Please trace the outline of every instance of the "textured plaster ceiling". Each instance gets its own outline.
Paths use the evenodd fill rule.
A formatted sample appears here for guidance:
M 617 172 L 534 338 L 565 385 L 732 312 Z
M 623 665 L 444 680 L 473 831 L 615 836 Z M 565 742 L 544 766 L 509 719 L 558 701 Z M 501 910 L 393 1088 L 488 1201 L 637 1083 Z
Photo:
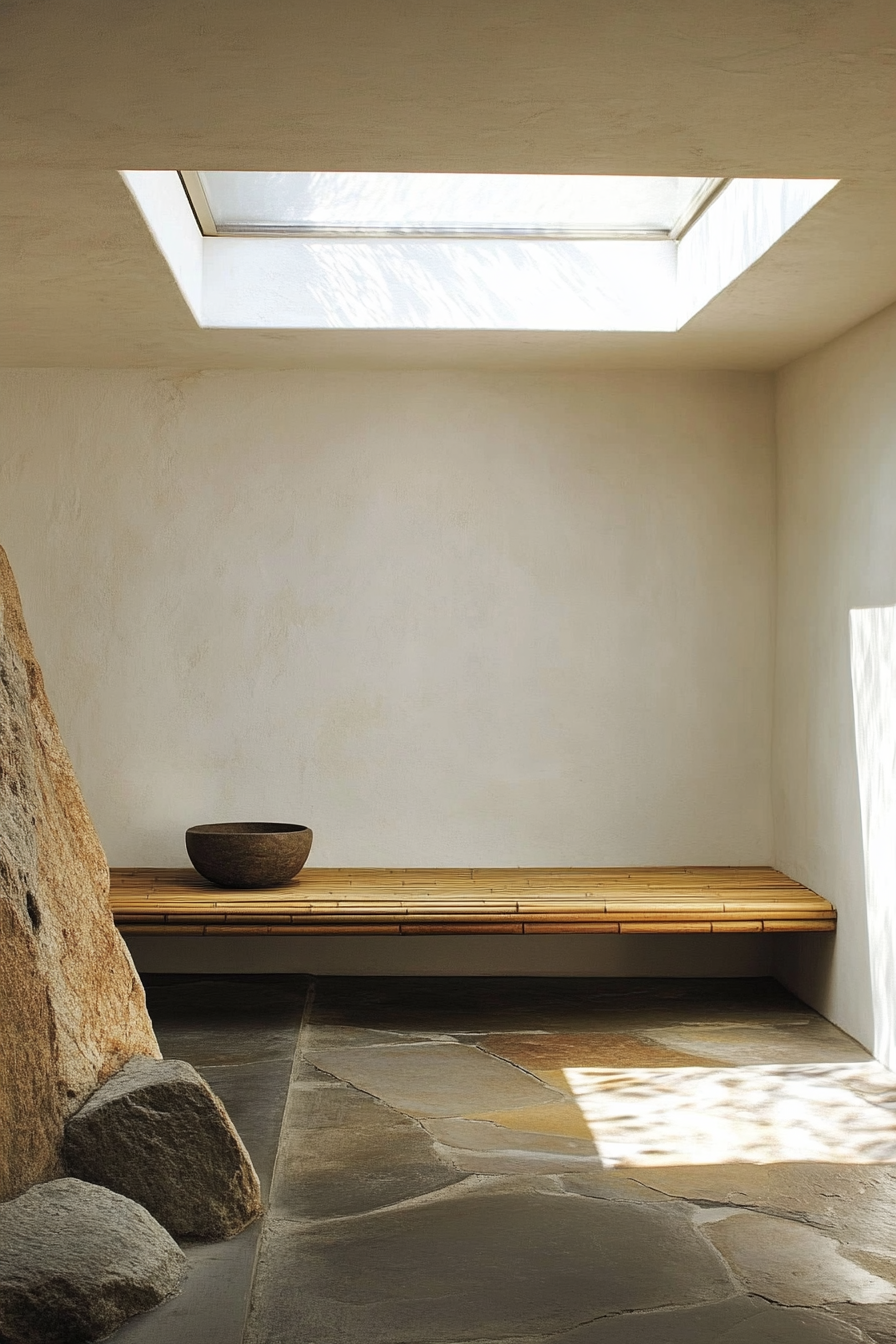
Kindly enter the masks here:
M 0 364 L 206 367 L 477 364 L 576 367 L 628 363 L 773 368 L 896 300 L 896 7 L 891 0 L 679 0 L 488 0 L 347 2 L 130 0 L 126 5 L 84 0 L 12 0 L 0 8 Z M 196 327 L 116 170 L 124 167 L 555 172 L 840 177 L 845 181 L 764 258 L 677 335 L 203 331 Z

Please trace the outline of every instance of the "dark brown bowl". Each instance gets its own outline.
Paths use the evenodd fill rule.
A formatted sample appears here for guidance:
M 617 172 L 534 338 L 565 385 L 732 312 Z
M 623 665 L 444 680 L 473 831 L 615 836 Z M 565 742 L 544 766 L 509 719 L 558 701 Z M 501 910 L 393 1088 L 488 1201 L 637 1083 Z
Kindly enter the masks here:
M 212 883 L 222 887 L 240 889 L 274 887 L 287 883 L 300 871 L 307 859 L 312 844 L 312 830 L 297 824 L 254 822 L 235 822 L 194 826 L 185 831 L 186 850 L 195 869 Z

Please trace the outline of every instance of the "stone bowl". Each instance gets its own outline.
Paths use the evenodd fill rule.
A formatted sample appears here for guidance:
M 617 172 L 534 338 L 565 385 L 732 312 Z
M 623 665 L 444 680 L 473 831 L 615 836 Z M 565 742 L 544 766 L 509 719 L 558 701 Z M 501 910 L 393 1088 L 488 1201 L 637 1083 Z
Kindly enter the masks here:
M 185 839 L 188 855 L 195 869 L 212 883 L 221 887 L 239 889 L 275 887 L 289 882 L 305 865 L 312 843 L 312 832 L 310 828 L 298 824 L 254 822 L 236 822 L 193 826 L 186 831 Z

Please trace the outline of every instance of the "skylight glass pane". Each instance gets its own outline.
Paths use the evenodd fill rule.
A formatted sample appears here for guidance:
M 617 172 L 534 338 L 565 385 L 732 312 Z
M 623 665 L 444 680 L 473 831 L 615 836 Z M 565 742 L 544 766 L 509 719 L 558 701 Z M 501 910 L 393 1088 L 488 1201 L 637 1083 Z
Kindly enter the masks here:
M 648 177 L 394 173 L 271 173 L 211 171 L 197 173 L 217 229 L 220 233 L 277 232 L 316 236 L 537 237 L 665 236 L 714 189 L 719 179 Z

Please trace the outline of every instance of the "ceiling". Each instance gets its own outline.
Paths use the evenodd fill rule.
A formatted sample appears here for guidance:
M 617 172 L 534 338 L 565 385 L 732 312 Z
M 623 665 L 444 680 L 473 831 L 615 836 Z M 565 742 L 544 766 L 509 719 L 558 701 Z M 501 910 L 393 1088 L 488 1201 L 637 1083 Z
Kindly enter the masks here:
M 890 0 L 678 0 L 431 0 L 365 0 L 208 0 L 5 0 L 0 18 L 0 365 L 217 367 L 464 366 L 585 368 L 612 364 L 774 369 L 896 300 L 896 10 Z M 841 178 L 841 185 L 755 265 L 677 334 L 203 331 L 197 327 L 116 170 L 177 168 L 266 170 L 526 172 Z

